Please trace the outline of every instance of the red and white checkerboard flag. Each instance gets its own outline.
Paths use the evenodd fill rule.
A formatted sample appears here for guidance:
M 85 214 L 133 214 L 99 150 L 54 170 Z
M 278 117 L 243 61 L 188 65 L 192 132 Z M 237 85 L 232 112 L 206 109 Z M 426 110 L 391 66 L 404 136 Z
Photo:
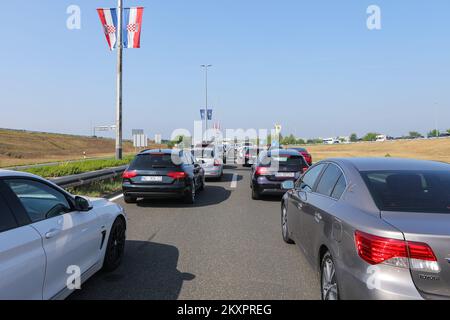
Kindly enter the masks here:
M 123 40 L 123 44 L 124 48 L 140 48 L 140 43 L 142 23 L 143 14 L 144 8 L 142 7 L 137 7 L 133 8 L 125 8 L 124 11 Z
M 142 26 L 142 22 L 144 7 L 136 7 L 134 8 L 123 8 L 123 25 L 122 30 L 123 48 L 140 48 L 140 42 Z M 107 9 L 97 9 L 109 47 L 112 50 L 116 48 L 117 44 L 117 31 L 118 27 L 117 10 L 116 8 L 111 8 Z

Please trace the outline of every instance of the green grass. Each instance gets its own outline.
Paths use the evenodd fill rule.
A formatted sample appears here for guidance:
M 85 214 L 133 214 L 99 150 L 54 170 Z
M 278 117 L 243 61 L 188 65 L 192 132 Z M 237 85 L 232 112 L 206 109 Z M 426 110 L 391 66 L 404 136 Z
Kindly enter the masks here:
M 122 180 L 119 176 L 119 178 L 106 180 L 95 182 L 90 185 L 72 188 L 68 188 L 67 191 L 71 193 L 71 194 L 92 197 L 103 197 L 119 192 L 122 188 Z
M 41 176 L 45 178 L 54 178 L 78 174 L 120 166 L 127 165 L 131 162 L 134 156 L 127 156 L 122 160 L 109 159 L 103 160 L 88 160 L 80 162 L 70 163 L 66 163 L 54 166 L 46 166 L 34 168 L 27 169 L 22 171 Z

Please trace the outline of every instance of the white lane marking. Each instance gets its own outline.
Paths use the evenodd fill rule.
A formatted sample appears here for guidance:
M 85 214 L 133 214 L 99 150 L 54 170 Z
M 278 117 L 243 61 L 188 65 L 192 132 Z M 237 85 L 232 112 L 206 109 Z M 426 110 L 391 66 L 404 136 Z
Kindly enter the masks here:
M 234 172 L 231 184 L 231 188 L 234 189 L 238 188 L 237 187 L 238 179 L 238 175 L 235 173 Z
M 120 195 L 119 195 L 108 200 L 111 201 L 113 202 L 118 200 L 124 197 L 124 195 L 122 194 Z

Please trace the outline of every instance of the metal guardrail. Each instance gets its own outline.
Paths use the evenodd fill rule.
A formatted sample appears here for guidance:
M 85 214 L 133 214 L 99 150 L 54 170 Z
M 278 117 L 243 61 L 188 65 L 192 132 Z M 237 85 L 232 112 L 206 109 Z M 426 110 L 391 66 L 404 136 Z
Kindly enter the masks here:
M 119 167 L 111 168 L 90 172 L 80 174 L 76 175 L 62 177 L 58 178 L 50 179 L 52 182 L 63 188 L 84 186 L 94 182 L 113 178 L 121 176 L 128 166 L 121 166 Z

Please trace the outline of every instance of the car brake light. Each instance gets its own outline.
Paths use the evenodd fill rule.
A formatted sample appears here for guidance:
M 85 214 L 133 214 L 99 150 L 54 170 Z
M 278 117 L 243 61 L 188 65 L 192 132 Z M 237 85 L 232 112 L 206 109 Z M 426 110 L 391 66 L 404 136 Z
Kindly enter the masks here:
M 381 264 L 381 263 L 404 268 L 410 268 L 413 270 L 425 272 L 440 272 L 440 268 L 435 255 L 431 248 L 426 243 L 412 242 L 408 242 L 403 240 L 384 238 L 356 231 L 355 236 L 356 247 L 359 255 L 362 259 L 372 265 Z
M 221 165 L 220 161 L 216 159 L 214 162 L 214 166 L 218 167 L 219 166 Z
M 129 179 L 133 178 L 137 176 L 137 172 L 135 171 L 125 171 L 122 176 L 125 179 Z
M 255 173 L 256 176 L 261 176 L 270 175 L 270 171 L 269 168 L 265 167 L 257 167 Z
M 170 172 L 166 175 L 169 177 L 175 179 L 183 179 L 187 177 L 187 174 L 184 172 Z

